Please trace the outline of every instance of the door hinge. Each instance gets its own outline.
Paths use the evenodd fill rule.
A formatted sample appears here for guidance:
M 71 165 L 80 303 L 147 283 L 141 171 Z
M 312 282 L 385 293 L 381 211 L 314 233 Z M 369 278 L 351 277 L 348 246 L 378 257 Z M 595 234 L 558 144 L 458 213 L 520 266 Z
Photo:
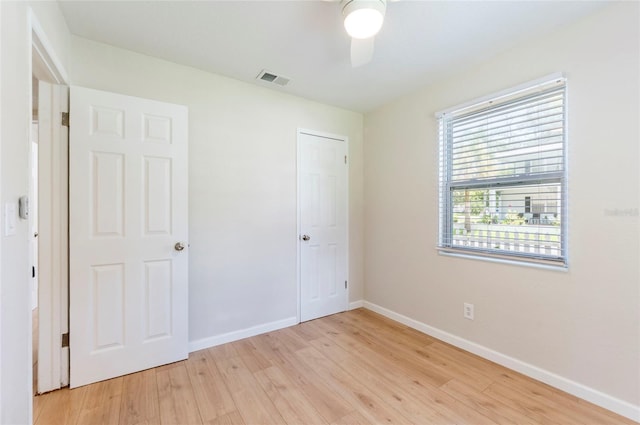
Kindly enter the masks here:
M 69 347 L 69 333 L 64 333 L 66 334 L 62 334 L 61 339 L 61 344 L 62 348 Z
M 69 113 L 67 112 L 62 112 L 61 115 L 62 115 L 61 120 L 61 125 L 67 127 L 69 127 Z
M 345 155 L 344 158 L 344 163 L 347 164 L 347 155 Z
M 347 289 L 348 285 L 347 280 L 345 280 L 345 289 Z

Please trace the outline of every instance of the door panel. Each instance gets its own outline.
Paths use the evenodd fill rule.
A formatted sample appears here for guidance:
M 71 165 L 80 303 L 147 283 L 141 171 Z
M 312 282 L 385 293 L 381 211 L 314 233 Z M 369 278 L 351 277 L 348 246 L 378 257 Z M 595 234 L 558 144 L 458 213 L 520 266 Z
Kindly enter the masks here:
M 187 109 L 181 106 L 72 86 L 71 90 L 70 163 L 70 307 L 71 386 L 75 387 L 180 360 L 187 358 L 188 278 L 188 253 L 173 248 L 178 241 L 187 246 Z
M 171 297 L 172 285 L 171 261 L 162 261 L 151 261 L 145 262 L 145 320 L 146 324 L 145 329 L 145 341 L 149 341 L 156 338 L 168 337 L 172 334 L 171 330 L 172 318 L 172 301 Z
M 92 164 L 89 189 L 92 200 L 89 208 L 92 221 L 93 238 L 108 237 L 124 237 L 124 155 L 104 152 L 91 152 Z
M 145 220 L 144 227 L 146 236 L 155 235 L 167 235 L 171 234 L 171 214 L 172 216 L 171 201 L 172 163 L 171 158 L 164 158 L 144 157 L 144 177 L 145 181 L 144 194 L 145 200 L 144 205 L 145 211 L 144 216 Z
M 347 167 L 345 163 L 346 145 L 345 140 L 317 136 L 300 132 L 299 136 L 300 198 L 300 264 L 301 320 L 304 321 L 347 310 L 347 291 L 345 287 L 347 275 Z M 309 240 L 302 240 L 303 235 L 309 236 Z
M 124 342 L 124 264 L 92 266 L 92 279 L 89 303 L 92 311 L 91 320 L 94 326 L 93 335 L 94 339 L 92 353 L 97 353 L 103 350 L 123 346 Z

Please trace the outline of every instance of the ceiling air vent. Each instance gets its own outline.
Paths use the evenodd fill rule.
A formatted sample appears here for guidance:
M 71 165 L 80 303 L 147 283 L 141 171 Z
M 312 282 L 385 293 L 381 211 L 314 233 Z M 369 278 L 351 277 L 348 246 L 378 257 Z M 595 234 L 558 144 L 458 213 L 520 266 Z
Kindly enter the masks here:
M 257 79 L 268 83 L 272 83 L 281 86 L 286 86 L 290 82 L 290 78 L 275 74 L 266 70 L 262 70 L 256 78 Z

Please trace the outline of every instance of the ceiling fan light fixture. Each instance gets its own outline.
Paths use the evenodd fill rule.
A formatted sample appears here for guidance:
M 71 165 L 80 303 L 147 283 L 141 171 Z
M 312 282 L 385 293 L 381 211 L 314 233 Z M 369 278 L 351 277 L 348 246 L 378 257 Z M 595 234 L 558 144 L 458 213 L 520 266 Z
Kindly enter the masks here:
M 346 32 L 353 38 L 364 39 L 375 36 L 380 30 L 382 26 L 386 9 L 386 4 L 385 0 L 343 0 L 342 4 L 343 6 L 342 11 L 344 18 L 344 24 Z

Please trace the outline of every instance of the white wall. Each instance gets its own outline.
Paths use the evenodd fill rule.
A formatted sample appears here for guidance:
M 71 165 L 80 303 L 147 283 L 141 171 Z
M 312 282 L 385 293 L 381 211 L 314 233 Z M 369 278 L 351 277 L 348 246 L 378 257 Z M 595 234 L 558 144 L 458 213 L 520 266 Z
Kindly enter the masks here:
M 638 406 L 640 398 L 640 259 L 638 211 L 640 186 L 639 164 L 639 6 L 637 2 L 617 3 L 552 35 L 541 37 L 365 115 L 365 300 L 605 393 L 616 400 Z M 438 222 L 437 129 L 434 112 L 559 71 L 565 72 L 568 78 L 569 138 L 569 272 L 560 272 L 441 256 L 436 251 Z M 475 303 L 475 321 L 463 320 L 463 302 Z M 611 214 L 615 210 L 636 209 L 632 216 Z
M 299 127 L 348 136 L 350 145 L 350 300 L 361 300 L 363 295 L 362 232 L 362 115 L 298 98 L 271 90 L 73 36 L 71 75 L 72 84 L 187 105 L 189 109 L 190 259 L 190 341 L 201 345 L 223 334 L 295 317 L 297 305 L 296 294 L 296 131 Z
M 3 211 L 6 202 L 17 203 L 19 197 L 29 193 L 29 134 L 31 119 L 30 97 L 31 77 L 29 69 L 30 57 L 30 29 L 28 25 L 28 8 L 32 7 L 62 65 L 66 66 L 70 35 L 56 2 L 2 2 L 1 3 L 1 61 L 3 65 L 0 84 L 1 99 L 0 162 L 0 207 Z M 17 424 L 28 423 L 30 416 L 31 395 L 30 306 L 30 270 L 28 246 L 28 222 L 23 220 L 18 221 L 17 235 L 4 236 L 4 216 L 0 214 L 1 243 L 0 270 L 0 413 L 0 423 Z

